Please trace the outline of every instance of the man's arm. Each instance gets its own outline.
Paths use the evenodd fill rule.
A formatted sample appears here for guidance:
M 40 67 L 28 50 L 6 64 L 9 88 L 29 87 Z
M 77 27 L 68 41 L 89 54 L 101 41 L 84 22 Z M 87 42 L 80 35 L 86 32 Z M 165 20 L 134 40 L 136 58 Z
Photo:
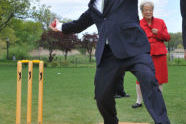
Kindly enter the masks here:
M 49 27 L 54 31 L 58 32 L 62 32 L 63 34 L 67 34 L 78 33 L 84 30 L 93 24 L 94 24 L 94 23 L 90 14 L 90 10 L 88 10 L 82 14 L 79 18 L 78 20 L 75 20 L 71 22 L 65 23 L 64 24 L 59 22 L 56 18 L 52 23 L 51 23 Z
M 94 23 L 91 16 L 89 8 L 87 11 L 82 14 L 78 20 L 74 20 L 74 21 L 68 23 L 64 23 L 62 26 L 62 32 L 65 34 L 74 33 L 78 33 L 84 30 L 93 24 L 94 24 Z

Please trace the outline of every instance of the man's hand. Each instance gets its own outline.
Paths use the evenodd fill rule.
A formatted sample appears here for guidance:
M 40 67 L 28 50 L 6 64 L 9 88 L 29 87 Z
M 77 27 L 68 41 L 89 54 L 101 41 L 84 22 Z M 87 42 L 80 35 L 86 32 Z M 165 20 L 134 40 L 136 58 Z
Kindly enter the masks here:
M 184 58 L 186 61 L 186 49 L 184 49 Z
M 157 35 L 158 33 L 158 29 L 153 28 L 152 31 L 153 34 Z
M 50 29 L 56 32 L 62 32 L 56 27 L 60 24 L 59 20 L 55 19 L 54 20 L 49 26 Z

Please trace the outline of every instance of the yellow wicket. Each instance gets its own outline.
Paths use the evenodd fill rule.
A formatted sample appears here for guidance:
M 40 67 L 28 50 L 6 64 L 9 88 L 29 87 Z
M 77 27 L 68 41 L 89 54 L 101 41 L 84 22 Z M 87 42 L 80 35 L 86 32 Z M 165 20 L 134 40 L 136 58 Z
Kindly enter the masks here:
M 42 124 L 43 123 L 42 119 L 43 121 L 42 115 L 43 117 L 43 76 L 44 66 L 44 62 L 39 60 L 20 60 L 22 61 L 18 61 L 17 66 L 17 95 L 16 112 L 16 124 L 21 124 L 21 92 L 22 74 L 22 63 L 28 63 L 28 88 L 27 105 L 27 124 L 31 124 L 32 102 L 32 88 L 33 70 L 33 63 L 38 63 L 39 65 L 39 86 L 38 103 L 38 124 Z
M 28 66 L 28 86 L 27 101 L 27 124 L 31 124 L 31 119 L 32 105 L 32 79 L 33 73 L 32 75 L 33 71 L 33 62 L 31 61 L 29 61 Z
M 19 62 L 17 64 L 17 96 L 16 111 L 16 124 L 21 124 L 21 89 L 22 75 L 22 64 L 23 63 Z
M 43 73 L 44 67 L 43 69 L 44 65 L 43 61 L 42 60 L 39 64 L 39 92 L 38 97 L 39 95 L 38 100 L 38 124 L 42 124 L 43 122 Z

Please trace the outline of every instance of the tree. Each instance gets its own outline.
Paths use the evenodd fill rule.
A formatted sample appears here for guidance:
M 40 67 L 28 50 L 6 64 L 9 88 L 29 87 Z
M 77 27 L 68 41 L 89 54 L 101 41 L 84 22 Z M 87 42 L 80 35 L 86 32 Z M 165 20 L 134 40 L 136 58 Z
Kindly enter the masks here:
M 0 32 L 6 27 L 13 18 L 22 18 L 20 19 L 28 17 L 29 9 L 30 9 L 31 1 L 35 1 L 33 0 L 0 0 Z
M 167 47 L 169 52 L 177 48 L 178 44 L 182 44 L 182 34 L 179 32 L 175 33 L 170 33 L 171 37 L 170 41 L 167 43 L 166 44 Z
M 38 47 L 38 41 L 40 38 L 43 31 L 40 23 L 35 22 L 31 21 L 22 21 L 24 20 L 14 18 L 14 19 L 11 20 L 11 25 L 8 26 L 1 31 L 3 32 L 0 32 L 0 50 L 2 50 L 0 53 L 3 54 L 4 54 L 4 52 L 7 47 L 6 45 L 8 44 L 6 42 L 8 37 L 9 40 L 10 48 L 10 54 L 9 58 L 12 58 L 13 54 L 14 56 L 15 54 L 16 58 L 21 59 L 27 57 L 27 56 L 31 50 L 37 47 Z M 20 50 L 21 48 L 21 52 Z
M 42 27 L 42 25 L 40 23 L 31 21 L 25 21 L 18 19 L 13 19 L 13 22 L 12 22 L 10 27 L 15 30 L 15 34 L 17 38 L 16 42 L 20 44 L 26 44 L 31 47 L 29 48 L 34 48 L 38 47 L 38 40 L 40 40 L 40 38 L 43 32 Z
M 95 34 L 85 34 L 83 35 L 82 46 L 84 49 L 85 47 L 89 55 L 89 62 L 91 62 L 92 58 L 92 54 L 93 50 L 96 46 L 96 44 L 98 40 L 98 35 L 94 33 Z
M 6 28 L 3 30 L 4 31 L 0 33 L 0 38 L 2 41 L 0 43 L 0 49 L 6 49 L 7 51 L 7 59 L 11 58 L 9 56 L 9 49 L 10 45 L 14 44 L 16 39 L 17 39 L 15 33 L 15 31 L 11 28 Z
M 45 31 L 42 35 L 41 40 L 38 42 L 40 42 L 40 46 L 41 46 L 49 50 L 49 62 L 53 62 L 52 61 L 54 58 L 55 54 L 53 54 L 53 52 L 56 48 L 57 50 L 59 37 L 62 37 L 62 33 L 58 32 L 56 32 L 49 30 L 50 31 Z
M 67 60 L 68 51 L 69 53 L 74 47 L 75 49 L 75 45 L 78 44 L 79 39 L 78 39 L 77 35 L 73 34 L 63 34 L 63 36 L 62 37 L 58 37 L 58 41 L 59 45 L 58 43 L 58 48 L 64 52 L 65 60 Z
M 60 32 L 56 32 L 49 30 L 50 31 L 45 31 L 42 35 L 42 37 L 40 41 L 40 46 L 41 46 L 48 49 L 49 51 L 49 60 L 51 63 L 55 55 L 56 54 L 53 54 L 53 52 L 55 49 L 59 49 L 63 51 L 65 56 L 65 61 L 67 58 L 68 52 L 72 50 L 72 47 L 73 49 L 75 45 L 78 40 L 78 39 L 77 35 L 73 34 L 63 34 Z
M 178 32 L 176 33 L 169 33 L 171 37 L 170 41 L 169 42 L 165 42 L 167 49 L 168 47 L 168 54 L 169 52 L 168 56 L 169 54 L 169 59 L 170 61 L 172 57 L 170 55 L 171 55 L 171 51 L 172 51 L 177 48 L 179 44 L 182 44 L 182 33 Z

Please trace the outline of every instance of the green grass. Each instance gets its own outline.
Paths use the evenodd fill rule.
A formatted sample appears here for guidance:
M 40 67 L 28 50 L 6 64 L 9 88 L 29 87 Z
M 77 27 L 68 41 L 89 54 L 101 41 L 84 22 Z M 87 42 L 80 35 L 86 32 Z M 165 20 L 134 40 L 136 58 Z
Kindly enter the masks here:
M 96 104 L 94 99 L 94 83 L 93 85 L 95 69 L 93 66 L 89 68 L 45 68 L 44 73 L 44 95 L 43 114 L 43 118 L 44 124 L 96 124 L 103 121 L 97 109 Z M 168 110 L 168 114 L 172 124 L 185 124 L 186 122 L 186 81 L 186 66 L 169 66 L 169 83 L 164 86 L 164 91 L 163 93 Z M 0 68 L 0 124 L 15 124 L 16 97 L 16 68 L 15 63 L 10 63 L 10 65 L 1 63 Z M 125 79 L 125 90 L 132 96 L 129 98 L 118 99 L 117 101 L 118 118 L 119 116 L 120 121 L 131 122 L 146 122 L 153 123 L 153 121 L 146 110 L 144 106 L 138 109 L 132 109 L 131 106 L 136 101 L 135 82 L 135 77 L 131 73 L 127 73 Z M 33 94 L 33 103 L 32 116 L 33 124 L 37 124 L 37 111 L 38 77 L 38 67 L 34 67 Z M 25 66 L 23 69 L 22 96 L 22 123 L 25 124 L 26 122 L 26 109 L 27 87 L 27 69 Z M 62 74 L 57 74 L 59 72 Z

